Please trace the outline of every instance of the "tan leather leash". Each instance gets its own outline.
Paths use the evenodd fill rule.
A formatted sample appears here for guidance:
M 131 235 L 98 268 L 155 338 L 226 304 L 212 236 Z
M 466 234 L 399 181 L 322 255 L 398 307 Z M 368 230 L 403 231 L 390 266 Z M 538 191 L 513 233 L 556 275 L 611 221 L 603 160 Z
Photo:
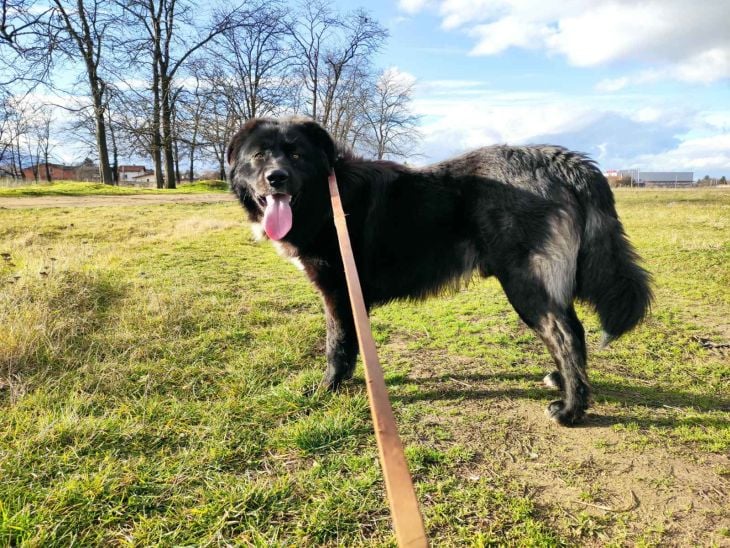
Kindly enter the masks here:
M 428 544 L 420 511 L 387 391 L 381 366 L 378 358 L 353 254 L 341 200 L 334 171 L 331 171 L 328 179 L 336 229 L 342 258 L 360 351 L 363 359 L 367 389 L 379 455 L 397 541 L 400 547 L 426 547 Z

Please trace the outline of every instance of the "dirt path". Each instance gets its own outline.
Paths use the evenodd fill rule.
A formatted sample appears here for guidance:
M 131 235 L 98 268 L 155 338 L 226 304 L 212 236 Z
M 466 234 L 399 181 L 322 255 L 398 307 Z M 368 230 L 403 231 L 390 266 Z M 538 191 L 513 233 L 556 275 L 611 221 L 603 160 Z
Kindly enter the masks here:
M 121 195 L 81 196 L 51 196 L 29 197 L 0 198 L 0 209 L 67 207 L 131 206 L 137 206 L 176 203 L 183 204 L 227 202 L 236 200 L 233 195 L 221 193 L 213 193 L 209 194 L 179 194 L 163 195 L 159 194 L 139 195 Z
M 614 426 L 630 422 L 621 407 L 595 402 L 583 427 L 561 428 L 544 417 L 545 402 L 518 396 L 527 388 L 517 388 L 515 380 L 531 381 L 531 388 L 550 397 L 553 393 L 543 387 L 540 377 L 478 371 L 484 366 L 477 361 L 427 349 L 419 349 L 408 379 L 419 388 L 404 400 L 424 398 L 428 404 L 418 422 L 408 425 L 406 439 L 412 443 L 430 443 L 439 448 L 441 442 L 434 437 L 434 432 L 444 439 L 443 448 L 457 443 L 473 451 L 477 458 L 464 466 L 461 476 L 475 481 L 483 476 L 505 489 L 520 489 L 535 502 L 539 513 L 567 538 L 581 546 L 627 545 L 698 546 L 729 546 L 730 511 L 727 504 L 730 493 L 730 456 L 690 450 L 686 447 L 646 443 L 633 439 L 630 433 Z M 676 411 L 670 408 L 655 409 L 655 424 L 675 419 Z M 404 343 L 394 342 L 399 356 L 410 355 Z

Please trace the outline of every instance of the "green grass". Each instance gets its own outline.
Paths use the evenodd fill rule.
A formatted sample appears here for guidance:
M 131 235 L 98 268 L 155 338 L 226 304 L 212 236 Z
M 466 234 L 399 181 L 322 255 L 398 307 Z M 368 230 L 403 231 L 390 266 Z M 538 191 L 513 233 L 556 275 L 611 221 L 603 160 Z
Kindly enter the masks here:
M 43 182 L 14 187 L 0 187 L 0 198 L 11 197 L 58 196 L 87 196 L 110 195 L 155 194 L 168 194 L 173 193 L 184 194 L 222 192 L 228 191 L 228 184 L 223 181 L 209 180 L 211 181 L 199 181 L 181 184 L 175 189 L 153 189 L 106 185 L 98 183 L 64 181 L 47 183 Z
M 239 207 L 232 203 L 111 208 L 0 210 L 0 546 L 124 545 L 252 545 L 257 546 L 394 545 L 360 368 L 354 382 L 335 395 L 315 389 L 323 371 L 324 327 L 320 300 L 302 274 L 265 244 L 253 243 Z M 657 299 L 651 319 L 605 351 L 595 351 L 600 331 L 593 315 L 584 309 L 596 403 L 587 427 L 576 430 L 554 428 L 540 413 L 554 395 L 538 383 L 550 366 L 546 351 L 516 317 L 494 280 L 474 281 L 468 290 L 424 303 L 395 303 L 373 313 L 374 330 L 432 545 L 514 546 L 703 544 L 720 543 L 729 519 L 722 502 L 710 507 L 711 490 L 696 495 L 692 521 L 677 533 L 665 513 L 645 501 L 653 493 L 693 493 L 657 463 L 668 454 L 679 467 L 703 469 L 719 490 L 728 477 L 722 458 L 730 448 L 730 363 L 724 350 L 706 344 L 728 342 L 730 309 L 730 192 L 617 192 L 619 209 L 628 231 L 657 280 Z M 603 461 L 619 469 L 639 467 L 633 488 L 643 500 L 639 510 L 608 514 L 585 504 L 626 506 L 627 496 L 614 500 L 609 487 L 622 481 Z M 546 497 L 543 474 L 554 477 L 564 496 Z

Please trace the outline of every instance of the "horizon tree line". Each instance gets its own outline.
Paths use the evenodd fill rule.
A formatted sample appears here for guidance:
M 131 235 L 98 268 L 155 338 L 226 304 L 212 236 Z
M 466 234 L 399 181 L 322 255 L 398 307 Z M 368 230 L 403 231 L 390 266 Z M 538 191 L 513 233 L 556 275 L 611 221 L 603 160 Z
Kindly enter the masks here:
M 100 180 L 106 184 L 119 183 L 119 157 L 148 157 L 154 167 L 157 188 L 175 188 L 184 176 L 193 179 L 197 163 L 217 165 L 218 178 L 225 178 L 225 149 L 234 132 L 250 117 L 295 114 L 309 116 L 323 125 L 336 139 L 360 153 L 377 159 L 403 157 L 412 153 L 418 136 L 418 117 L 412 113 L 413 81 L 394 69 L 378 70 L 372 61 L 388 38 L 387 30 L 363 9 L 341 14 L 323 0 L 303 2 L 293 7 L 278 0 L 241 1 L 237 4 L 216 3 L 203 6 L 188 0 L 0 0 L 0 164 L 13 174 L 23 173 L 23 163 L 47 164 L 60 133 L 70 133 L 98 158 Z M 38 104 L 37 96 L 51 92 L 66 99 L 62 104 Z M 71 122 L 54 131 L 60 109 Z M 50 178 L 50 173 L 34 173 L 35 179 Z

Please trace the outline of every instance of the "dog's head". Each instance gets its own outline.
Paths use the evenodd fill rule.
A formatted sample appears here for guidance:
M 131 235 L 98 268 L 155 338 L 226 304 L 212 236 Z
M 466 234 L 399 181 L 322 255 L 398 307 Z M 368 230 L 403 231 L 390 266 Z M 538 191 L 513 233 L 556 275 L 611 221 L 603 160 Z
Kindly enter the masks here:
M 249 120 L 233 137 L 227 151 L 231 186 L 247 211 L 251 221 L 261 224 L 268 237 L 274 240 L 291 239 L 296 233 L 311 230 L 312 216 L 318 215 L 323 199 L 327 200 L 327 176 L 335 161 L 336 147 L 331 137 L 322 127 L 312 120 L 296 118 L 278 120 L 261 118 Z

